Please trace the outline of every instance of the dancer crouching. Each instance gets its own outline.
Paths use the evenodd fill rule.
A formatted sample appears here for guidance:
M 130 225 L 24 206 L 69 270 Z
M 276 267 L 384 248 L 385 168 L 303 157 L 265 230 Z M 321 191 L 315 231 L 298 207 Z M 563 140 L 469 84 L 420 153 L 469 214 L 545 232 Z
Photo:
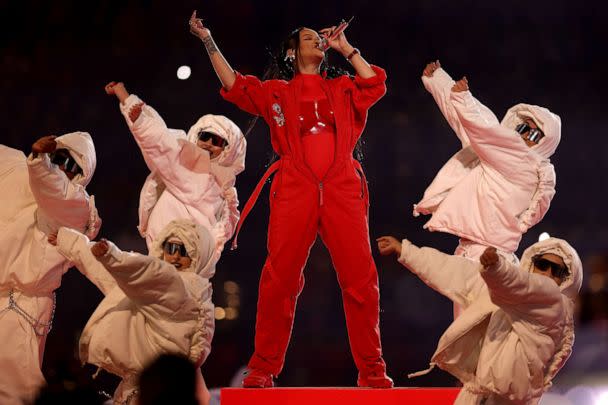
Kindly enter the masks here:
M 214 306 L 212 302 L 212 286 L 210 280 L 216 270 L 212 261 L 214 250 L 214 241 L 207 228 L 186 220 L 173 220 L 158 235 L 149 256 L 122 251 L 109 241 L 90 242 L 86 236 L 67 228 L 60 228 L 56 241 L 58 250 L 100 289 L 105 296 L 87 323 L 82 333 L 79 344 L 80 359 L 84 363 L 90 363 L 121 377 L 122 381 L 114 393 L 114 404 L 127 404 L 137 396 L 137 376 L 147 364 L 163 353 L 174 353 L 188 357 L 198 368 L 197 376 L 202 381 L 199 368 L 209 355 L 214 331 Z M 199 399 L 206 395 L 200 383 Z
M 451 324 L 441 337 L 436 351 L 431 360 L 431 368 L 423 372 L 411 374 L 410 377 L 426 374 L 436 365 L 458 378 L 464 386 L 454 404 L 460 405 L 537 404 L 545 391 L 551 387 L 551 381 L 570 356 L 574 339 L 574 303 L 582 283 L 582 264 L 576 251 L 564 240 L 552 238 L 536 243 L 525 250 L 520 265 L 514 264 L 494 248 L 488 247 L 477 261 L 457 256 L 448 255 L 427 247 L 418 248 L 406 239 L 400 242 L 389 235 L 377 239 L 380 253 L 384 255 L 396 254 L 400 262 L 429 286 L 458 304 L 463 310 L 462 314 Z M 481 283 L 482 288 L 473 288 Z

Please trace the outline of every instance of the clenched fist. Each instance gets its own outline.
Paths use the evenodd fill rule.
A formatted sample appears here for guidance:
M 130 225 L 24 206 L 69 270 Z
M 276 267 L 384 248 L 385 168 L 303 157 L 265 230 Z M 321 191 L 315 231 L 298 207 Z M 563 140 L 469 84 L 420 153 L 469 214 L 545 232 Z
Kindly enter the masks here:
M 48 235 L 47 239 L 50 244 L 54 246 L 57 246 L 57 233 L 53 233 Z
M 469 90 L 468 81 L 466 77 L 467 76 L 465 76 L 454 84 L 451 90 L 454 92 L 463 92 Z
M 395 238 L 391 236 L 383 236 L 376 239 L 380 253 L 383 255 L 389 255 L 394 253 L 398 256 L 401 256 L 401 250 L 402 244 Z
M 143 102 L 141 103 L 135 104 L 130 110 L 128 114 L 131 121 L 134 122 L 138 119 L 141 114 L 144 104 Z
M 123 82 L 116 82 L 112 81 L 104 87 L 105 92 L 109 95 L 114 95 L 118 98 L 120 102 L 124 104 L 125 100 L 128 98 L 129 94 Z
M 57 147 L 57 144 L 55 140 L 56 136 L 45 136 L 38 139 L 32 146 L 32 152 L 36 155 L 40 153 L 49 153 L 55 151 Z
M 497 253 L 496 248 L 492 247 L 488 247 L 483 253 L 480 258 L 480 263 L 486 268 L 494 266 L 499 261 L 499 257 Z
M 428 63 L 424 69 L 423 71 L 423 75 L 427 77 L 432 77 L 434 72 L 439 68 L 441 67 L 439 60 L 437 60 L 434 62 Z
M 101 240 L 95 243 L 91 248 L 91 253 L 96 257 L 100 257 L 104 255 L 108 252 L 109 248 L 109 247 L 108 243 L 106 239 L 101 239 Z

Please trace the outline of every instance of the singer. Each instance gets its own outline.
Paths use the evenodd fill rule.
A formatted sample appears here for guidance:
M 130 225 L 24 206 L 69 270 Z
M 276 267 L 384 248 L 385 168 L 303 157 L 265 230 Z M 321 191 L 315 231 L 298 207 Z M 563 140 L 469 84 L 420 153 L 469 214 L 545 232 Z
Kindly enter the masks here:
M 291 334 L 297 300 L 304 285 L 303 272 L 311 247 L 319 234 L 330 252 L 341 289 L 351 349 L 359 373 L 357 385 L 363 387 L 390 388 L 394 384 L 387 375 L 380 342 L 378 277 L 370 246 L 368 224 L 369 199 L 366 180 L 360 164 L 353 156 L 353 152 L 366 124 L 367 112 L 386 92 L 386 71 L 366 62 L 357 49 L 350 45 L 343 32 L 332 38 L 335 27 L 316 31 L 309 28 L 299 28 L 287 36 L 264 81 L 234 71 L 218 49 L 209 31 L 194 12 L 190 20 L 190 32 L 203 41 L 212 64 L 222 84 L 221 95 L 242 109 L 264 119 L 270 128 L 271 142 L 280 159 L 271 166 L 261 180 L 243 210 L 240 225 L 252 208 L 266 180 L 274 173 L 270 196 L 270 217 L 268 233 L 268 255 L 261 274 L 256 323 L 255 351 L 249 363 L 250 371 L 243 382 L 244 387 L 273 387 L 273 379 L 281 372 Z M 356 72 L 355 78 L 328 67 L 323 47 L 324 37 L 329 46 L 347 59 Z

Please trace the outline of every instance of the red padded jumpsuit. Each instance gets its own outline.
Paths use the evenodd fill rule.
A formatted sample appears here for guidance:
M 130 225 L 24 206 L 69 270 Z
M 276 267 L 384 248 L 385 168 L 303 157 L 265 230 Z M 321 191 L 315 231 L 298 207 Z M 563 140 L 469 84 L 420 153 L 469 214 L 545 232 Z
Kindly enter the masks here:
M 303 272 L 311 247 L 319 234 L 330 253 L 341 289 L 351 349 L 359 374 L 359 385 L 365 385 L 365 379 L 375 375 L 384 375 L 385 369 L 380 340 L 378 276 L 371 252 L 368 224 L 369 199 L 366 180 L 360 165 L 353 157 L 353 150 L 366 124 L 368 109 L 384 95 L 386 75 L 383 69 L 372 65 L 376 75 L 370 78 L 341 76 L 330 80 L 321 79 L 320 84 L 335 118 L 334 142 L 323 142 L 334 147 L 333 162 L 321 178 L 306 163 L 301 124 L 305 111 L 301 111 L 303 79 L 298 74 L 290 81 L 276 80 L 260 81 L 257 77 L 238 74 L 235 83 L 229 91 L 221 90 L 223 97 L 249 113 L 262 116 L 270 127 L 272 145 L 280 159 L 271 166 L 261 180 L 243 210 L 240 226 L 254 204 L 266 180 L 274 173 L 270 196 L 270 215 L 267 246 L 268 254 L 260 279 L 255 336 L 255 351 L 248 366 L 277 376 L 282 369 L 291 333 L 297 299 L 304 285 Z

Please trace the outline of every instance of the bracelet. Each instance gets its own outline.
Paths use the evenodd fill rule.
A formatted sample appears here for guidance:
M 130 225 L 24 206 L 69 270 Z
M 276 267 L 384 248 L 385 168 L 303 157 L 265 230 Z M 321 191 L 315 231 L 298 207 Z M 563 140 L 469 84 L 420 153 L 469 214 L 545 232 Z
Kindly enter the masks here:
M 351 58 L 357 54 L 360 54 L 360 52 L 358 48 L 354 48 L 352 52 L 347 56 L 346 55 L 346 60 L 350 62 Z

